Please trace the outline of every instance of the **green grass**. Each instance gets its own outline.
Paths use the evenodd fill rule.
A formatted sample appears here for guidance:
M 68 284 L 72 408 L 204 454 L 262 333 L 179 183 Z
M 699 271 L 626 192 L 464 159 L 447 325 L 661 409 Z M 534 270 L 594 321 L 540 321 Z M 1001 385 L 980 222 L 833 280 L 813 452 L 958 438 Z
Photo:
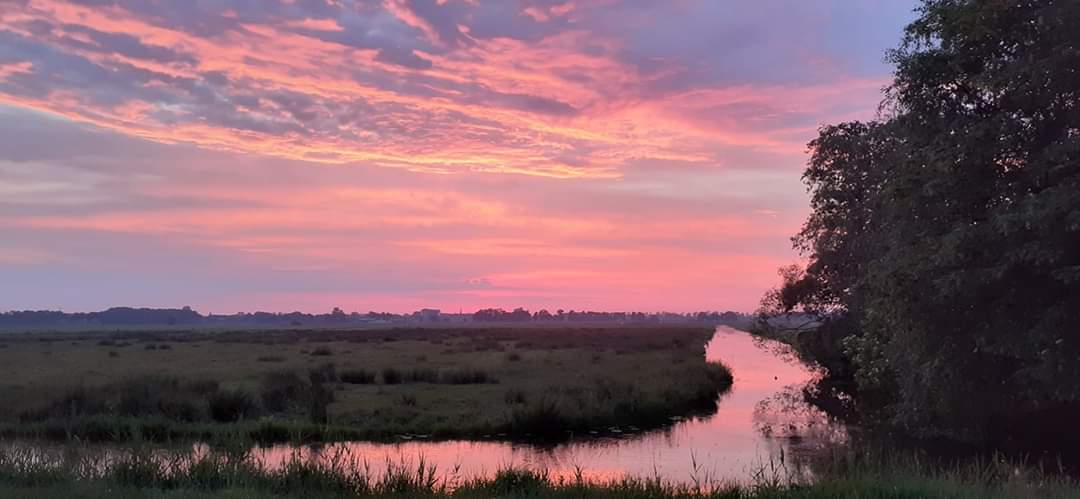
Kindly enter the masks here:
M 704 345 L 712 333 L 710 329 L 678 327 L 533 327 L 198 331 L 106 331 L 5 334 L 0 360 L 0 407 L 0 435 L 95 440 L 173 440 L 241 437 L 258 441 L 350 439 L 391 440 L 401 435 L 422 434 L 440 438 L 504 435 L 511 439 L 560 439 L 579 433 L 629 425 L 644 429 L 669 424 L 671 418 L 713 411 L 718 394 L 732 383 L 728 369 L 704 361 Z
M 243 453 L 217 452 L 197 455 L 144 450 L 126 451 L 107 461 L 102 456 L 72 448 L 50 453 L 10 447 L 0 452 L 0 498 L 196 498 L 217 499 L 271 497 L 294 498 L 360 498 L 405 497 L 483 499 L 499 497 L 629 499 L 736 499 L 806 499 L 851 498 L 900 499 L 935 498 L 947 499 L 1076 498 L 1080 492 L 1072 481 L 1034 472 L 1004 461 L 971 462 L 963 466 L 928 466 L 909 459 L 896 458 L 824 468 L 812 483 L 786 479 L 772 467 L 741 483 L 703 482 L 674 483 L 656 478 L 625 477 L 596 482 L 583 480 L 581 471 L 574 476 L 556 478 L 541 470 L 506 468 L 481 478 L 461 478 L 451 470 L 440 470 L 423 463 L 386 462 L 377 471 L 338 452 L 316 462 L 295 455 L 278 469 L 265 470 Z

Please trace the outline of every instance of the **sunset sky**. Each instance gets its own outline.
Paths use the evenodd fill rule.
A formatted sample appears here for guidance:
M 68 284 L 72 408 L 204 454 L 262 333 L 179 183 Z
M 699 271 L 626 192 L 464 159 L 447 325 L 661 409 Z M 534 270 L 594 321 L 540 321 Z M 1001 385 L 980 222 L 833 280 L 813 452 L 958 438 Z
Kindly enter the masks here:
M 873 117 L 891 70 L 882 60 L 913 16 L 914 0 L 624 0 L 77 0 L 0 0 L 0 309 L 96 310 L 112 306 L 191 306 L 203 312 L 368 310 L 407 311 L 422 307 L 470 311 L 480 307 L 668 311 L 753 310 L 764 290 L 776 283 L 776 267 L 797 261 L 789 240 L 808 211 L 800 177 L 809 141 L 820 124 Z

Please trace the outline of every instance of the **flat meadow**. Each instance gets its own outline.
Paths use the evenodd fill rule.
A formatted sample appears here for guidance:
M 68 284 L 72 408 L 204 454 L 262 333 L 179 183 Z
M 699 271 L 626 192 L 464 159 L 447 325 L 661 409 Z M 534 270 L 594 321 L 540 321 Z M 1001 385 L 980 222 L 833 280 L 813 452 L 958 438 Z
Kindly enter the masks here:
M 732 384 L 731 374 L 725 366 L 704 361 L 704 347 L 713 330 L 699 327 L 551 327 L 545 326 L 389 328 L 193 330 L 182 329 L 32 332 L 0 332 L 0 435 L 105 441 L 240 438 L 263 442 L 420 438 L 562 439 L 574 435 L 643 430 L 664 425 L 675 419 L 711 411 L 720 392 Z

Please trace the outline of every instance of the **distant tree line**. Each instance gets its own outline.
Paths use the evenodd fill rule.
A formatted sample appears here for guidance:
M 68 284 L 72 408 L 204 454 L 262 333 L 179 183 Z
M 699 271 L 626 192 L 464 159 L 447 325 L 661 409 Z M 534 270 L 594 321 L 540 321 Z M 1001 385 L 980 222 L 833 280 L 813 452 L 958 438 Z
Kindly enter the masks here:
M 991 1 L 967 0 L 926 0 L 900 46 L 887 56 L 896 69 L 878 120 L 825 126 L 810 144 L 812 155 L 803 177 L 810 190 L 812 212 L 793 244 L 808 258 L 808 265 L 781 269 L 782 285 L 764 298 L 759 327 L 774 334 L 778 318 L 790 313 L 808 314 L 821 324 L 815 334 L 831 343 L 846 368 L 860 413 L 866 418 L 917 435 L 987 442 L 1045 422 L 1075 422 L 1080 415 L 1080 34 L 1080 2 L 1055 0 Z M 1043 425 L 1044 432 L 1064 429 Z
M 553 313 L 545 309 L 530 313 L 527 309 L 519 308 L 509 311 L 497 308 L 480 309 L 472 315 L 472 320 L 479 322 L 586 322 L 643 323 L 678 322 L 697 322 L 736 325 L 749 323 L 751 319 L 749 315 L 731 311 L 721 312 L 700 312 L 684 314 L 667 313 L 617 312 L 558 310 Z
M 521 307 L 510 311 L 494 308 L 480 310 L 471 315 L 457 314 L 439 314 L 434 318 L 413 314 L 398 314 L 385 312 L 347 313 L 336 307 L 327 314 L 254 312 L 225 315 L 217 314 L 203 315 L 187 306 L 179 309 L 115 307 L 103 311 L 67 313 L 60 311 L 11 311 L 0 313 L 0 328 L 33 328 L 99 326 L 167 326 L 178 325 L 259 326 L 329 326 L 355 324 L 392 324 L 418 322 L 549 322 L 561 321 L 570 322 L 645 323 L 676 322 L 696 322 L 737 326 L 749 324 L 751 316 L 735 312 L 700 312 L 688 314 L 625 312 L 569 311 L 559 310 L 554 313 L 544 310 L 533 313 Z
M 51 327 L 68 326 L 199 325 L 327 325 L 383 320 L 389 320 L 397 315 L 372 312 L 366 314 L 352 313 L 348 314 L 336 307 L 329 314 L 311 314 L 298 312 L 284 313 L 259 312 L 224 315 L 203 315 L 186 306 L 180 309 L 115 307 L 103 311 L 66 313 L 59 311 L 12 311 L 0 313 L 0 327 Z
M 67 313 L 60 311 L 11 311 L 0 314 L 0 326 L 9 327 L 24 327 L 76 325 L 134 325 L 153 324 L 172 325 L 197 324 L 203 322 L 205 317 L 187 307 L 179 309 L 162 309 L 115 307 L 103 311 Z

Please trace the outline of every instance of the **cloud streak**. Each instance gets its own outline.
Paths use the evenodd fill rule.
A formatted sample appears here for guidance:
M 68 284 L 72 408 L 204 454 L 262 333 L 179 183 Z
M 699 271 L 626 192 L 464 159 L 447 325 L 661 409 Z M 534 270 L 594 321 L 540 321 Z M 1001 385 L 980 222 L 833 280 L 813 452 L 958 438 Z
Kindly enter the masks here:
M 913 5 L 901 0 L 803 2 L 770 0 L 749 5 L 694 1 L 438 0 L 224 0 L 213 2 L 126 0 L 0 0 L 0 231 L 0 276 L 7 282 L 39 282 L 38 295 L 0 286 L 3 303 L 48 304 L 48 291 L 58 285 L 85 287 L 105 270 L 121 272 L 111 304 L 146 295 L 131 290 L 160 289 L 157 301 L 199 304 L 187 292 L 214 287 L 221 274 L 252 284 L 221 286 L 223 295 L 206 302 L 251 307 L 259 301 L 318 303 L 349 297 L 391 307 L 436 304 L 481 305 L 584 305 L 606 308 L 692 308 L 710 303 L 748 309 L 773 277 L 772 268 L 792 258 L 786 241 L 805 209 L 798 175 L 806 142 L 822 122 L 870 116 L 889 71 L 879 62 L 886 44 L 868 33 L 899 33 Z M 861 28 L 866 40 L 837 35 L 865 17 Z M 714 290 L 716 274 L 741 280 L 723 291 Z M 188 270 L 180 279 L 162 267 Z
M 744 125 L 736 109 L 752 106 L 763 115 L 801 115 L 804 129 L 843 106 L 850 94 L 835 89 L 852 88 L 871 96 L 882 81 L 854 75 L 803 89 L 786 80 L 758 88 L 702 72 L 703 61 L 680 60 L 680 47 L 669 47 L 674 57 L 660 58 L 638 48 L 648 26 L 636 26 L 640 8 L 615 3 L 583 10 L 570 3 L 527 2 L 490 8 L 476 2 L 436 1 L 341 2 L 295 1 L 189 3 L 31 0 L 6 9 L 0 18 L 0 97 L 9 104 L 40 109 L 128 134 L 167 143 L 188 142 L 215 149 L 340 164 L 357 163 L 439 172 L 476 171 L 558 176 L 617 176 L 624 162 L 643 159 L 680 159 L 708 165 L 717 161 L 716 144 L 737 143 L 774 151 L 797 151 L 802 142 L 774 128 Z M 644 32 L 610 33 L 603 22 L 619 18 Z M 646 39 L 662 48 L 672 41 Z

